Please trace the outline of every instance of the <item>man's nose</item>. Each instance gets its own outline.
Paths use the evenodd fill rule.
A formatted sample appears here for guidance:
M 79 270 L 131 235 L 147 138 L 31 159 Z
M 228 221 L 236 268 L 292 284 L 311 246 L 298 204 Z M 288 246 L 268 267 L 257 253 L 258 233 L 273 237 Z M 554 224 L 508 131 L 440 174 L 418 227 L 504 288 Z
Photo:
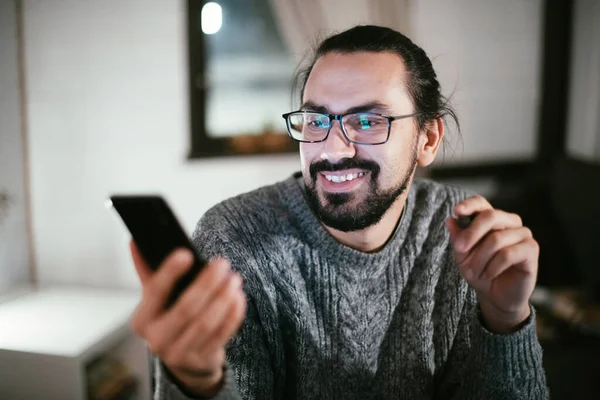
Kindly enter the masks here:
M 326 159 L 333 163 L 345 158 L 351 158 L 355 156 L 356 152 L 355 144 L 349 141 L 345 136 L 342 130 L 340 121 L 333 120 L 331 130 L 327 139 L 323 142 L 323 146 L 321 156 L 322 159 Z

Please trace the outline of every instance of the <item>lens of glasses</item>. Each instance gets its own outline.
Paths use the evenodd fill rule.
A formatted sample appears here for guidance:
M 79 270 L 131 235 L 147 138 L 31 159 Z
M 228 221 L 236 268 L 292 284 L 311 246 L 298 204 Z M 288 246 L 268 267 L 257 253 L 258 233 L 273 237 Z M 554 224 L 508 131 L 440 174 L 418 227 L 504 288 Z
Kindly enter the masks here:
M 342 123 L 346 133 L 350 140 L 358 143 L 373 144 L 383 143 L 387 141 L 389 132 L 389 122 L 387 118 L 380 115 L 367 113 L 346 114 L 342 119 Z
M 331 123 L 330 118 L 326 115 L 317 113 L 303 112 L 295 113 L 288 116 L 288 125 L 289 131 L 293 138 L 297 140 L 310 142 L 323 140 L 326 136 L 329 130 Z

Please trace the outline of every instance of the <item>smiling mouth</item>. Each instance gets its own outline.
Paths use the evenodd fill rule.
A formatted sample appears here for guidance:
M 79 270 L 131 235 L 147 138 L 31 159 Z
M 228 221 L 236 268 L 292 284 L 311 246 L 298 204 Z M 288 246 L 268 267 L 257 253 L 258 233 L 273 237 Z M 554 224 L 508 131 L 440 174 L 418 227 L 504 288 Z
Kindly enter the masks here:
M 347 173 L 343 174 L 339 173 L 326 172 L 320 173 L 327 181 L 335 183 L 342 183 L 354 180 L 366 176 L 367 172 L 360 171 L 362 172 Z

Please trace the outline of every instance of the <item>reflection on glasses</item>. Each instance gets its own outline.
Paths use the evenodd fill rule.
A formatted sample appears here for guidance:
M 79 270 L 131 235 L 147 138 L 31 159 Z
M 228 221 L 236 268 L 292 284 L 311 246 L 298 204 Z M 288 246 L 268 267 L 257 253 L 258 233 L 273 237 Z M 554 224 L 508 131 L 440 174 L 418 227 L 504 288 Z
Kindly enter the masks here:
M 421 115 L 423 113 L 416 113 L 399 116 L 387 116 L 375 113 L 364 112 L 334 115 L 307 111 L 295 111 L 281 115 L 286 121 L 288 132 L 291 138 L 297 141 L 311 143 L 326 141 L 334 120 L 339 120 L 343 133 L 347 140 L 353 143 L 367 145 L 376 145 L 386 143 L 389 138 L 391 125 L 392 121 Z

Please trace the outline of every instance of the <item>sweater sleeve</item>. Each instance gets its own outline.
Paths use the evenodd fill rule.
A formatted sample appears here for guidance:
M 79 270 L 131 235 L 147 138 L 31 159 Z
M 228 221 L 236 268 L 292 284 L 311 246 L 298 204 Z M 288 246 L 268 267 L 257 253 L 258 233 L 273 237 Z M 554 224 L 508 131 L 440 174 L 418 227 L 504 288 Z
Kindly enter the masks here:
M 440 373 L 436 389 L 439 398 L 448 399 L 529 399 L 534 400 L 549 399 L 549 394 L 542 362 L 542 350 L 537 338 L 535 320 L 535 310 L 531 306 L 531 315 L 518 331 L 508 334 L 494 334 L 484 328 L 475 294 L 471 291 L 465 304 L 459 327 L 448 360 Z
M 280 348 L 275 330 L 264 328 L 274 325 L 272 308 L 269 300 L 262 289 L 261 281 L 264 277 L 257 276 L 256 260 L 232 239 L 213 229 L 204 229 L 202 220 L 193 235 L 192 240 L 203 257 L 210 259 L 217 257 L 224 257 L 230 260 L 233 269 L 241 274 L 244 280 L 243 286 L 247 297 L 247 307 L 244 321 L 240 329 L 226 347 L 226 363 L 223 386 L 218 394 L 212 398 L 216 400 L 253 399 L 280 399 L 285 372 L 284 363 L 281 357 L 282 351 L 276 351 Z M 160 360 L 155 359 L 155 400 L 192 400 L 170 375 Z

